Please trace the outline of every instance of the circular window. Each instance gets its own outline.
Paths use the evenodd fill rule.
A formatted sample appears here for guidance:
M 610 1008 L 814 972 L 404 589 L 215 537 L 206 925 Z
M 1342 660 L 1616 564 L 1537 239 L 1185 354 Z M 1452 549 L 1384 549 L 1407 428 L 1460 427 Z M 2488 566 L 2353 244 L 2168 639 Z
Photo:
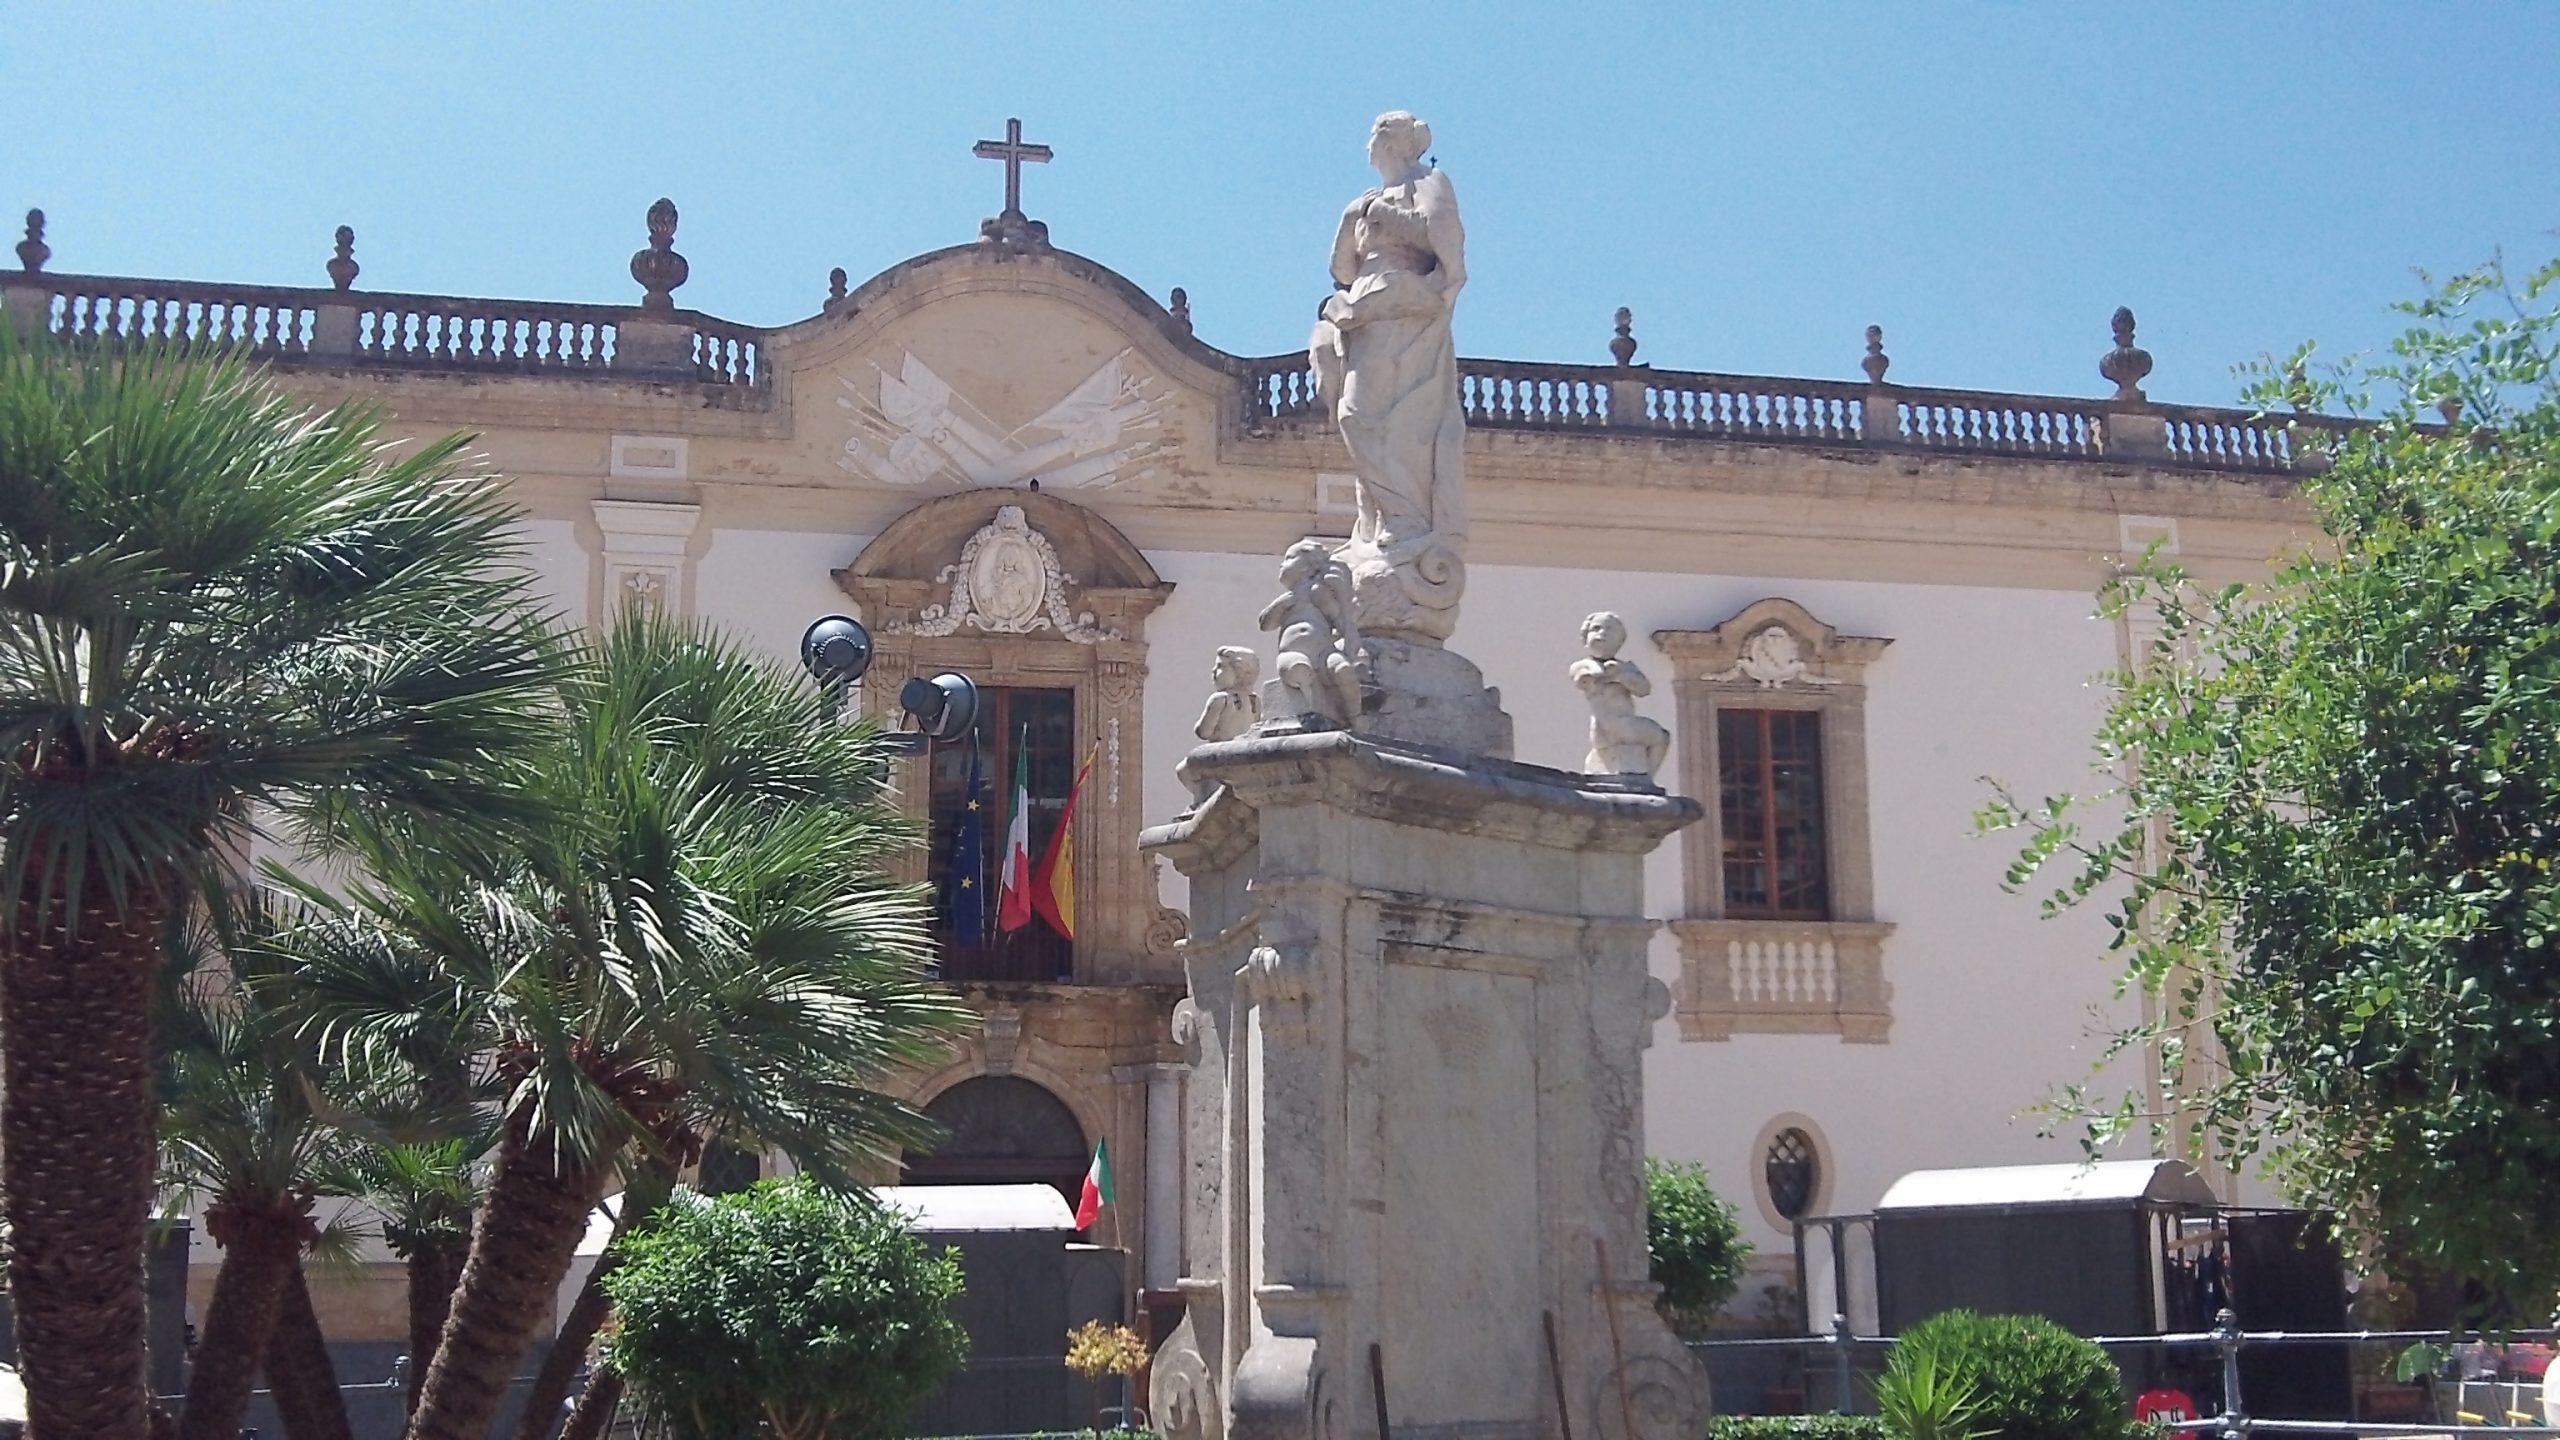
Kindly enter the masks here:
M 1814 1139 L 1803 1129 L 1790 1126 L 1769 1137 L 1762 1161 L 1762 1178 L 1770 1206 L 1784 1221 L 1793 1222 L 1807 1216 L 1821 1190 L 1820 1159 Z

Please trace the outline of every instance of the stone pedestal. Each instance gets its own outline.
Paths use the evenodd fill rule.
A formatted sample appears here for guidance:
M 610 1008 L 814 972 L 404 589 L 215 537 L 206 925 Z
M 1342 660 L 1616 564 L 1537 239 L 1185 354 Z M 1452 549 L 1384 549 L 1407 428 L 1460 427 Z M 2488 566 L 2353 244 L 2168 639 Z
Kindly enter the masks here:
M 1383 1409 L 1396 1440 L 1557 1436 L 1693 1440 L 1706 1397 L 1703 1377 L 1653 1309 L 1643 1217 L 1640 1055 L 1668 997 L 1647 971 L 1642 861 L 1700 808 L 1636 778 L 1579 775 L 1339 731 L 1264 732 L 1194 750 L 1182 770 L 1207 800 L 1141 839 L 1191 878 L 1188 996 L 1175 1021 L 1192 1063 L 1184 1095 L 1186 1319 L 1156 1359 L 1151 1411 L 1158 1425 L 1191 1440 L 1371 1440 Z

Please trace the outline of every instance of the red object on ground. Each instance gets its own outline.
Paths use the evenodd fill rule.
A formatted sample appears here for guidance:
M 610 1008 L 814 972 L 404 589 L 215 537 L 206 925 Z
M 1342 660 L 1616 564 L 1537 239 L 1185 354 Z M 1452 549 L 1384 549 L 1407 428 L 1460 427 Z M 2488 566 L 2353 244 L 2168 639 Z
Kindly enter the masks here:
M 2156 1388 L 2142 1393 L 2135 1401 L 2134 1412 L 2136 1420 L 2169 1423 L 2198 1419 L 2195 1401 L 2184 1391 L 2168 1388 Z

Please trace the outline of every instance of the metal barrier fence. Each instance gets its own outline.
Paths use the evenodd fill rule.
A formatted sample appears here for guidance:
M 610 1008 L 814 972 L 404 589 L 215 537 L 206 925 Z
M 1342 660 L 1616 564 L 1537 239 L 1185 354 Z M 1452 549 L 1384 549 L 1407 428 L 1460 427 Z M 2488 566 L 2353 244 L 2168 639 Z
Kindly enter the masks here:
M 2090 1338 L 2115 1357 L 2138 1351 L 2209 1351 L 2219 1388 L 2219 1413 L 2162 1421 L 2164 1428 L 2183 1434 L 2241 1440 L 2259 1431 L 2317 1436 L 2443 1436 L 2560 1437 L 2560 1427 L 2543 1414 L 2541 1381 L 2462 1377 L 2460 1356 L 2466 1348 L 2560 1341 L 2560 1330 L 2519 1328 L 2490 1335 L 2436 1330 L 2244 1331 L 2226 1309 L 2210 1331 Z M 2243 1381 L 2242 1354 L 2251 1347 L 2441 1346 L 2457 1373 L 2449 1377 L 2427 1376 L 2426 1393 L 2439 1414 L 2437 1419 L 2319 1418 L 2251 1413 Z M 1826 1407 L 1802 1406 L 1807 1412 L 1853 1414 L 1873 1409 L 1861 1404 L 1888 1360 L 1897 1337 L 1855 1334 L 1846 1315 L 1836 1314 L 1829 1334 L 1692 1340 L 1688 1348 L 1705 1364 L 1718 1355 L 1795 1354 L 1802 1358 L 1805 1401 L 1813 1400 L 1816 1378 L 1824 1380 Z M 2348 1393 L 2352 1413 L 2360 1396 L 2351 1381 Z
M 337 1387 L 347 1406 L 350 1429 L 356 1440 L 395 1440 L 407 1426 L 405 1356 L 387 1379 L 375 1382 L 343 1382 Z M 274 1440 L 285 1433 L 273 1407 L 272 1390 L 259 1387 L 251 1391 L 251 1420 L 239 1431 L 239 1440 Z M 500 1405 L 510 1433 L 516 1395 L 532 1383 L 533 1375 L 519 1375 L 509 1382 L 506 1399 Z M 172 1417 L 182 1410 L 186 1397 L 183 1392 L 155 1397 Z M 572 1387 L 573 1398 L 584 1382 Z

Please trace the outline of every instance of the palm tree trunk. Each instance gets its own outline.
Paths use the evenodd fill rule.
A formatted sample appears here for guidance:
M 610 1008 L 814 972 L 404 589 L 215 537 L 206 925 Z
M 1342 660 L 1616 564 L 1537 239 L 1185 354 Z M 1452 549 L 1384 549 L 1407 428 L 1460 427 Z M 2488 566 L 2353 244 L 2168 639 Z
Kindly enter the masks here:
M 406 1371 L 406 1412 L 414 1415 L 430 1364 L 435 1357 L 468 1254 L 468 1240 L 422 1244 L 407 1257 L 407 1299 L 410 1349 Z
M 549 1440 L 554 1419 L 596 1334 L 612 1311 L 602 1284 L 619 1262 L 618 1244 L 601 1255 L 577 1297 L 527 1397 L 515 1440 Z M 658 1154 L 647 1160 L 623 1192 L 614 1235 L 615 1242 L 645 1224 L 668 1200 L 676 1183 L 677 1167 L 667 1156 Z
M 323 1331 L 311 1300 L 307 1278 L 298 1262 L 286 1277 L 277 1319 L 263 1364 L 286 1440 L 352 1440 L 351 1425 Z
M 557 1286 L 570 1267 L 590 1213 L 601 1197 L 608 1166 L 600 1161 L 560 1164 L 547 1137 L 529 1137 L 530 1115 L 521 1109 L 511 1120 L 499 1146 L 492 1179 L 449 1316 L 412 1421 L 409 1440 L 486 1440 L 531 1334 L 555 1298 Z
M 297 1211 L 219 1201 L 207 1214 L 207 1225 L 225 1251 L 201 1325 L 178 1429 L 179 1440 L 235 1440 L 245 1420 L 261 1358 L 268 1352 L 288 1276 L 296 1272 L 303 1243 L 303 1216 Z
M 600 1440 L 613 1418 L 623 1391 L 623 1382 L 618 1372 L 605 1365 L 598 1365 L 563 1430 L 561 1440 Z
M 617 1256 L 611 1250 L 599 1258 L 564 1320 L 553 1345 L 529 1389 L 514 1440 L 549 1440 L 578 1368 L 611 1307 L 602 1283 L 616 1263 Z
M 144 1265 L 156 1155 L 157 1106 L 152 1068 L 151 998 L 161 947 L 162 905 L 136 894 L 120 918 L 94 883 L 71 932 L 23 911 L 0 968 L 0 1150 L 4 1150 L 10 1281 L 31 1440 L 144 1440 L 148 1433 Z

